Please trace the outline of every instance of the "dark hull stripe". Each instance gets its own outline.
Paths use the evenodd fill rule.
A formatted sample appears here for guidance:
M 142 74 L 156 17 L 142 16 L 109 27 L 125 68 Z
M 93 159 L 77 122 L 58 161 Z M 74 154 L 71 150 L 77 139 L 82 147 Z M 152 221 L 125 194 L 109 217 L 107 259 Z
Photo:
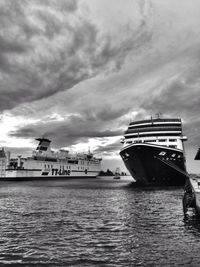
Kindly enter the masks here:
M 74 172 L 85 173 L 85 170 L 71 170 L 71 172 Z M 99 171 L 93 171 L 87 170 L 87 173 L 97 173 Z
M 16 169 L 6 169 L 6 171 L 21 171 L 19 172 L 24 171 L 42 171 L 42 169 L 22 169 L 16 170 L 18 169 L 14 170 Z M 72 172 L 86 173 L 85 172 L 85 170 L 72 170 L 68 169 Z M 87 170 L 87 173 L 95 173 L 99 171 L 93 171 Z
M 60 180 L 77 179 L 95 178 L 99 175 L 97 175 L 95 176 L 45 176 L 29 177 L 8 177 L 10 178 L 2 177 L 1 176 L 0 181 L 26 181 L 43 180 L 55 180 L 53 181 Z
M 6 169 L 6 171 L 42 171 L 42 169 Z
M 156 148 L 164 150 L 162 149 L 164 149 L 175 152 L 182 152 L 182 150 L 175 148 L 173 148 L 161 145 L 146 143 L 134 143 L 132 144 L 131 144 L 123 148 L 122 147 L 120 154 L 123 150 L 124 151 L 131 147 L 135 147 L 142 146 Z

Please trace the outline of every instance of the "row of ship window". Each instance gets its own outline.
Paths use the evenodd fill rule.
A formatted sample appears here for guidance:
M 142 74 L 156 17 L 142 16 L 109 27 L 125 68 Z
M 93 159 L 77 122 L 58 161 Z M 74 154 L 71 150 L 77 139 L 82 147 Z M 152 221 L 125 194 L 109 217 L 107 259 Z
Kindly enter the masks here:
M 85 164 L 84 161 L 80 161 L 80 164 L 84 165 Z M 88 161 L 87 164 L 88 165 L 92 164 L 93 163 Z
M 166 139 L 160 139 L 158 140 L 144 140 L 143 142 L 157 142 L 155 141 L 161 142 L 165 142 L 168 140 Z M 138 140 L 134 141 L 129 141 L 125 142 L 128 144 L 135 143 L 142 143 L 142 141 L 143 140 Z M 175 142 L 178 140 L 176 139 L 169 139 L 170 142 Z
M 85 170 L 85 168 L 83 167 L 78 167 L 78 170 Z M 86 169 L 89 170 L 89 167 Z
M 44 166 L 45 170 L 46 168 L 50 169 L 49 168 L 53 169 L 53 165 L 49 165 L 45 164 Z M 81 170 L 85 170 L 85 168 L 81 166 L 82 167 L 78 167 L 78 171 L 80 169 Z M 66 166 L 66 169 L 71 169 L 71 166 Z M 59 168 L 64 170 L 64 166 L 59 166 L 61 167 Z M 88 169 L 89 171 L 89 168 Z

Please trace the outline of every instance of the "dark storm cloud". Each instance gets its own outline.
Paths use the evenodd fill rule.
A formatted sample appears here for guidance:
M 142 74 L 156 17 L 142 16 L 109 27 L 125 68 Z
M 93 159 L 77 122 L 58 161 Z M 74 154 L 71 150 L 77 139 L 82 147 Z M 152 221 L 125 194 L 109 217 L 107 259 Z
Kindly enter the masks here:
M 104 102 L 103 104 L 102 102 L 103 108 L 96 107 L 88 109 L 88 108 L 81 110 L 81 113 L 84 117 L 86 121 L 97 121 L 102 124 L 103 121 L 105 125 L 110 122 L 111 123 L 115 120 L 121 117 L 125 114 L 130 110 L 130 107 L 122 107 L 118 106 L 116 107 L 109 105 Z
M 60 90 L 64 90 L 65 85 L 67 89 L 71 87 L 81 79 L 76 76 L 74 78 L 69 75 L 65 77 L 65 72 L 67 72 L 68 66 L 64 66 L 64 60 L 62 54 L 66 48 L 54 50 L 54 45 L 59 37 L 59 28 L 63 29 L 62 22 L 56 18 L 55 12 L 64 16 L 66 12 L 73 12 L 77 9 L 76 1 L 61 1 L 56 5 L 55 1 L 42 2 L 38 1 L 15 1 L 7 1 L 2 4 L 2 8 L 1 12 L 4 16 L 0 21 L 2 28 L 0 39 L 0 61 L 1 65 L 0 67 L 3 71 L 1 77 L 1 97 L 0 102 L 1 106 L 0 110 L 12 108 L 20 103 L 36 100 L 51 95 Z M 56 36 L 55 43 L 50 43 L 50 38 L 53 38 L 53 32 Z M 74 65 L 79 60 L 74 59 Z M 38 5 L 35 8 L 34 4 Z
M 29 138 L 33 138 L 43 136 L 50 138 L 53 142 L 55 147 L 59 147 L 61 146 L 77 144 L 79 142 L 87 141 L 89 137 L 90 138 L 100 138 L 118 136 L 123 133 L 119 130 L 103 129 L 99 122 L 95 121 L 87 120 L 87 118 L 83 118 L 76 116 L 71 116 L 65 121 L 57 121 L 46 123 L 36 123 L 19 129 L 15 131 L 10 133 L 10 136 L 17 137 Z
M 13 43 L 11 40 L 7 40 L 1 36 L 0 37 L 0 48 L 1 54 L 9 53 L 7 54 L 14 53 L 20 53 L 18 54 L 26 52 L 27 47 L 26 46 L 25 44 L 21 44 L 20 42 L 16 43 L 18 42 Z
M 0 91 L 1 95 L 0 102 L 0 111 L 7 109 L 11 109 L 21 103 L 30 102 L 51 96 L 57 92 L 67 90 L 84 80 L 95 76 L 103 71 L 115 71 L 121 68 L 128 53 L 133 50 L 136 50 L 148 43 L 151 38 L 151 33 L 146 25 L 143 21 L 135 31 L 130 30 L 126 37 L 122 40 L 116 42 L 108 34 L 104 34 L 98 29 L 94 23 L 85 16 L 81 15 L 77 1 L 66 0 L 54 1 L 53 0 L 45 1 L 8 0 L 6 1 L 1 1 L 0 32 Z
M 183 130 L 184 134 L 188 136 L 188 143 L 193 146 L 193 145 L 198 146 L 200 141 L 199 137 L 200 125 L 199 111 L 200 101 L 198 79 L 194 73 L 193 74 L 189 73 L 188 76 L 185 74 L 184 78 L 180 77 L 165 85 L 159 94 L 150 96 L 147 101 L 143 102 L 142 107 L 146 114 L 151 115 L 162 112 L 164 116 L 179 117 L 183 120 Z
M 121 142 L 120 144 L 120 139 L 119 139 L 114 142 L 113 143 L 102 146 L 97 147 L 94 151 L 94 153 L 98 153 L 100 154 L 106 152 L 108 156 L 111 153 L 116 153 L 118 154 L 122 146 Z
M 177 81 L 174 81 L 165 88 L 157 95 L 150 96 L 147 101 L 140 106 L 143 108 L 150 114 L 154 114 L 158 112 L 159 111 L 163 112 L 163 114 L 167 114 L 169 113 L 178 115 L 183 116 L 186 118 L 190 117 L 191 118 L 194 116 L 198 116 L 198 112 L 200 103 L 200 97 L 198 88 L 194 87 L 190 84 L 190 85 L 185 82 L 179 80 L 175 80 Z

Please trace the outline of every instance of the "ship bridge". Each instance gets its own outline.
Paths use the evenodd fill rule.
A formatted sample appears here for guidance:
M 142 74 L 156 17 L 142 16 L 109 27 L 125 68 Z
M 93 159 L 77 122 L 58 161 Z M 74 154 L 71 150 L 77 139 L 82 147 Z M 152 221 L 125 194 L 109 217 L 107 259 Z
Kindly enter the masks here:
M 170 146 L 168 147 L 183 149 L 182 141 L 188 140 L 186 136 L 183 136 L 182 129 L 182 123 L 180 118 L 152 118 L 151 116 L 151 119 L 135 121 L 130 123 L 127 130 L 125 131 L 124 136 L 124 143 L 125 145 L 133 143 L 155 143 L 155 142 L 159 145 Z

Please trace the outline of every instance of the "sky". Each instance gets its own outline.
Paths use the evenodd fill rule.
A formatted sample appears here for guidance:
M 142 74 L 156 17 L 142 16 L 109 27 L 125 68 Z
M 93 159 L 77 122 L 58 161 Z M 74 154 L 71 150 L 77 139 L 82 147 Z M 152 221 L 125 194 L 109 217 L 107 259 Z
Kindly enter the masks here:
M 119 155 L 121 145 L 120 140 L 130 121 L 145 118 L 160 112 L 166 117 L 181 117 L 183 124 L 183 132 L 189 138 L 185 144 L 187 167 L 189 172 L 200 173 L 200 163 L 193 160 L 200 143 L 200 0 L 170 0 L 166 1 L 154 0 L 24 0 L 0 0 L 0 145 L 10 150 L 15 154 L 26 154 L 32 151 L 36 145 L 35 138 L 43 136 L 52 140 L 52 146 L 55 150 L 63 146 L 73 152 L 84 152 L 90 149 L 94 154 L 103 158 L 103 168 L 113 169 L 119 166 L 125 169 Z

